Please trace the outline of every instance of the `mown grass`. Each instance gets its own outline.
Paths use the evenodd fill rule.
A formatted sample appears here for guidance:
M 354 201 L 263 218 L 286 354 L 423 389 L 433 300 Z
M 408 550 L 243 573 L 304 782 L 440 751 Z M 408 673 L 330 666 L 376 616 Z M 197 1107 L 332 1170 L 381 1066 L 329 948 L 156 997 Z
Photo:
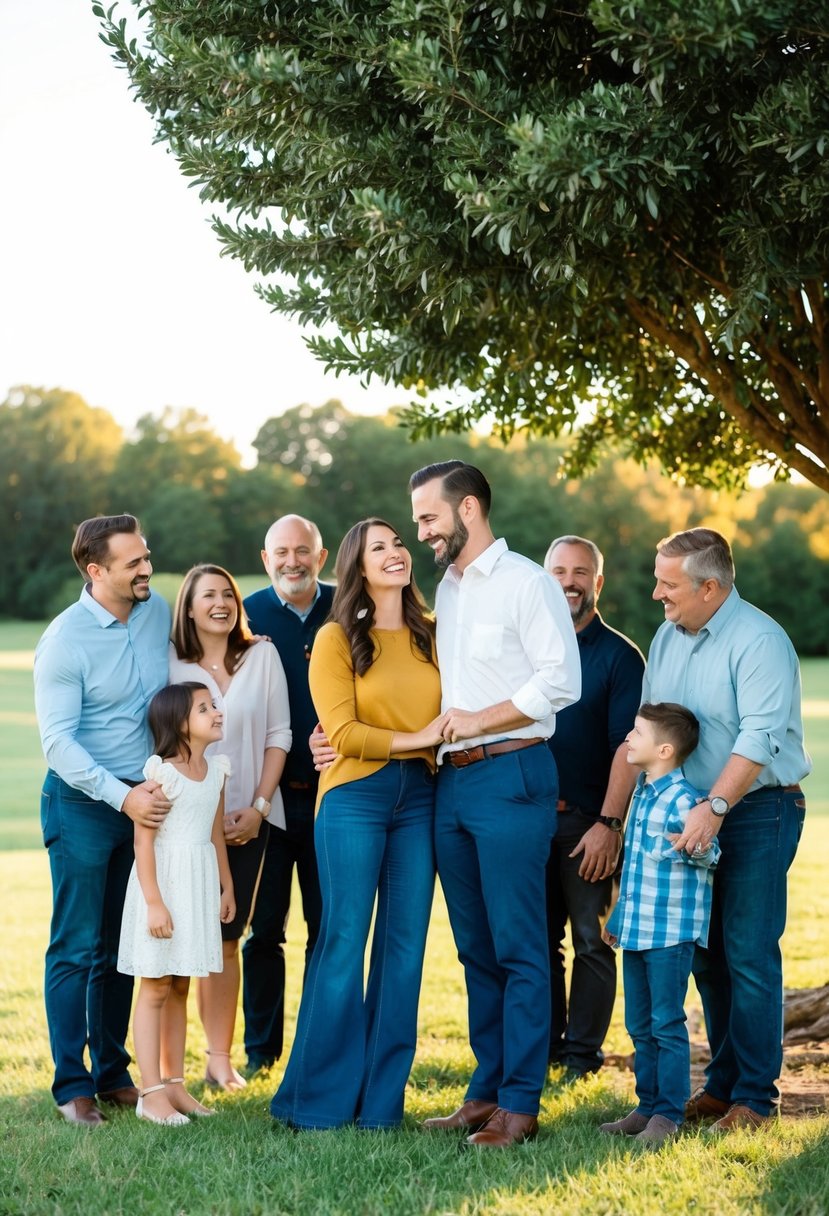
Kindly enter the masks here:
M 89 1134 L 59 1121 L 49 1092 L 51 1068 L 42 1002 L 42 961 L 48 932 L 49 868 L 39 840 L 38 797 L 42 768 L 31 701 L 30 651 L 41 629 L 34 625 L 5 624 L 0 626 L 0 893 L 0 1215 L 108 1213 L 252 1216 L 527 1216 L 544 1213 L 637 1216 L 694 1212 L 733 1216 L 823 1216 L 829 1209 L 829 1116 L 788 1120 L 760 1135 L 738 1134 L 715 1144 L 692 1131 L 656 1155 L 598 1135 L 597 1122 L 625 1112 L 632 1095 L 632 1076 L 612 1069 L 568 1088 L 554 1072 L 544 1096 L 542 1133 L 537 1142 L 505 1154 L 464 1151 L 454 1137 L 424 1136 L 415 1129 L 420 1118 L 448 1110 L 461 1099 L 470 1069 L 463 984 L 441 898 L 435 900 L 421 1002 L 419 1047 L 407 1100 L 406 1126 L 397 1133 L 290 1133 L 271 1122 L 266 1108 L 282 1070 L 252 1082 L 241 1096 L 205 1095 L 221 1115 L 182 1129 L 156 1128 L 119 1113 L 106 1128 Z M 825 983 L 829 893 L 825 872 L 829 830 L 829 662 L 804 663 L 808 742 L 817 767 L 806 788 L 810 818 L 791 879 L 791 908 L 785 944 L 787 985 L 799 987 Z M 302 963 L 299 928 L 288 934 L 288 1043 L 293 1035 Z M 204 1041 L 201 1028 L 191 1021 L 186 1072 L 199 1093 Z M 609 1036 L 610 1050 L 628 1051 L 619 1000 Z

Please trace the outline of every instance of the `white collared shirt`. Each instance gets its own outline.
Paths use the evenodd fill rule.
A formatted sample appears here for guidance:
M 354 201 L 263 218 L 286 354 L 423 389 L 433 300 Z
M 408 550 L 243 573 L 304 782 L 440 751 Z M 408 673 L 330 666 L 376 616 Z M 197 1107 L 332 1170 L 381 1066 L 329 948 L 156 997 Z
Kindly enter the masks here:
M 555 730 L 555 713 L 579 699 L 581 688 L 581 667 L 576 636 L 566 599 L 559 583 L 528 557 L 509 551 L 505 540 L 499 538 L 461 572 L 452 564 L 438 587 L 436 600 L 437 646 L 442 685 L 442 709 L 454 707 L 474 712 L 509 699 L 519 712 L 534 720 L 529 725 L 442 746 L 438 754 L 504 738 L 549 738 Z

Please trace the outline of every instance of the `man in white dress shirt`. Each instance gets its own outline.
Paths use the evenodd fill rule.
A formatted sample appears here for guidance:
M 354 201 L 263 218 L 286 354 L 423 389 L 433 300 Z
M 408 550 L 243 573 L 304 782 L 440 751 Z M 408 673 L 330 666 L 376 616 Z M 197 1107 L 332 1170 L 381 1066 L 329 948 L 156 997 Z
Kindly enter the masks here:
M 545 908 L 545 866 L 556 825 L 557 777 L 554 759 L 545 742 L 555 729 L 555 714 L 580 696 L 580 661 L 574 628 L 562 589 L 537 563 L 509 551 L 504 539 L 495 540 L 489 522 L 491 491 L 481 471 L 460 461 L 448 461 L 421 469 L 409 481 L 419 539 L 432 547 L 437 564 L 447 569 L 436 598 L 437 648 L 443 691 L 442 707 L 449 715 L 439 756 L 435 833 L 438 868 L 467 985 L 470 1040 L 477 1062 L 463 1105 L 450 1116 L 425 1121 L 427 1130 L 465 1130 L 472 1145 L 503 1148 L 534 1137 L 547 1064 L 550 1015 L 549 964 Z

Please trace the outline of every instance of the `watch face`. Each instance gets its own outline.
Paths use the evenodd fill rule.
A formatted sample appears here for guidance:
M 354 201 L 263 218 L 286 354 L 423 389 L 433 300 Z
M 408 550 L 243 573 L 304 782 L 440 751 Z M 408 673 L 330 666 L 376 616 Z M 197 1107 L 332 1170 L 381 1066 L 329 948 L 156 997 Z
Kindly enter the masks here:
M 710 801 L 712 810 L 714 814 L 722 817 L 729 811 L 729 803 L 723 798 L 714 796 Z
M 600 820 L 605 826 L 614 831 L 619 832 L 622 830 L 623 825 L 621 819 L 617 817 L 601 816 Z

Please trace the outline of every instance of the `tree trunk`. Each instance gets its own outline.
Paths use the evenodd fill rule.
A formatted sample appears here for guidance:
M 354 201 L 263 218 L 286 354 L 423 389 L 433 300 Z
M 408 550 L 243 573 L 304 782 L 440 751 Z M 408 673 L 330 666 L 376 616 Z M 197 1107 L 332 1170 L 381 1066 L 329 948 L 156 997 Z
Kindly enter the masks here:
M 788 1045 L 819 1040 L 829 1040 L 829 984 L 817 988 L 786 990 L 784 1006 L 784 1043 Z

